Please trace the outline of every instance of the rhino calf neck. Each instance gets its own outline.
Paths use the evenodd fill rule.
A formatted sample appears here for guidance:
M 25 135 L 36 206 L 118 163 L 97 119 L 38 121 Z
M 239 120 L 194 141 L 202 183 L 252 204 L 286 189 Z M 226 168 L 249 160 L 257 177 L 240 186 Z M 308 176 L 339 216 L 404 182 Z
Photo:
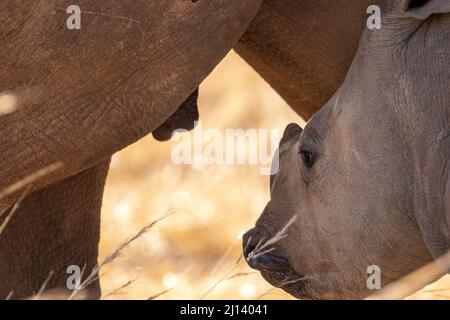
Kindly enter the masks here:
M 362 298 L 373 293 L 369 280 L 368 270 L 379 270 L 381 288 L 447 252 L 450 248 L 450 193 L 449 189 L 450 141 L 450 2 L 437 0 L 421 1 L 404 1 L 385 0 L 380 3 L 382 14 L 381 30 L 365 30 L 357 53 L 344 82 L 332 99 L 310 120 L 303 131 L 294 124 L 287 128 L 280 149 L 280 171 L 271 178 L 271 199 L 252 231 L 244 237 L 245 254 L 250 265 L 259 270 L 268 281 L 298 297 L 309 298 Z M 259 246 L 288 225 L 286 237 L 267 248 L 265 254 L 258 254 Z

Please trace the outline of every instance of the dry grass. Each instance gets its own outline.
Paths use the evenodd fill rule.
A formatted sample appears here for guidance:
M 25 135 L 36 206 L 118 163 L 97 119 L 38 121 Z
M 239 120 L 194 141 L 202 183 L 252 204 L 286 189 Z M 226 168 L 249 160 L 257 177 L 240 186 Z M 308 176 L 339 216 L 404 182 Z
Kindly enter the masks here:
M 1 200 L 14 193 L 26 188 L 31 185 L 38 180 L 46 176 L 55 171 L 59 170 L 64 167 L 62 163 L 55 163 L 39 170 L 32 174 L 31 174 L 6 188 L 0 191 L 0 200 Z
M 77 289 L 73 290 L 72 294 L 67 298 L 70 300 L 74 299 L 77 295 L 85 289 L 91 284 L 99 278 L 100 272 L 104 267 L 113 262 L 122 256 L 124 250 L 141 237 L 148 232 L 158 223 L 162 221 L 174 213 L 170 212 L 161 217 L 156 219 L 142 228 L 136 233 L 118 245 L 116 249 L 114 250 L 99 263 L 94 267 Z M 119 295 L 121 290 L 125 288 L 130 286 L 137 278 L 135 280 L 131 280 L 120 286 L 120 287 L 113 290 L 103 298 L 110 296 Z M 84 273 L 84 268 L 82 273 Z
M 46 292 L 47 286 L 54 273 L 53 269 L 49 274 L 41 286 L 37 294 L 29 298 L 31 300 L 51 300 L 58 299 L 56 300 L 65 299 L 69 300 L 78 299 L 85 299 L 84 290 L 101 276 L 100 273 L 103 267 L 113 262 L 122 256 L 123 251 L 149 231 L 154 228 L 154 226 L 173 214 L 173 212 L 168 213 L 146 225 L 133 235 L 121 243 L 107 256 L 99 263 L 95 266 L 81 283 L 78 288 L 74 289 L 71 294 L 67 297 L 65 293 L 61 293 L 56 291 Z M 130 280 L 101 297 L 104 299 L 118 295 L 124 294 L 123 290 L 127 288 L 139 279 L 135 278 L 136 279 Z M 84 276 L 86 270 L 85 265 L 81 272 L 81 276 Z M 14 292 L 11 292 L 8 296 L 6 300 L 8 300 L 13 296 Z M 164 294 L 167 290 L 155 296 L 156 297 Z
M 1 235 L 16 212 L 19 208 L 26 196 L 28 195 L 31 188 L 31 185 L 27 185 L 19 198 L 11 209 L 8 214 L 4 219 L 2 223 L 0 223 L 0 235 Z M 4 213 L 5 212 L 0 212 L 0 217 L 1 219 Z
M 429 293 L 433 294 L 437 297 L 450 298 L 450 291 L 449 287 L 438 289 L 423 289 L 427 285 L 436 281 L 445 276 L 450 268 L 450 250 L 448 253 L 420 268 L 400 279 L 390 284 L 367 299 L 372 300 L 404 299 L 412 295 L 421 296 L 419 295 Z M 422 290 L 422 291 L 416 294 L 417 290 Z
M 297 215 L 294 215 L 283 228 L 276 233 L 272 238 L 268 239 L 261 239 L 253 251 L 249 254 L 247 260 L 256 259 L 260 256 L 269 253 L 274 249 L 273 245 L 285 238 L 287 237 L 287 233 L 289 228 L 297 219 Z

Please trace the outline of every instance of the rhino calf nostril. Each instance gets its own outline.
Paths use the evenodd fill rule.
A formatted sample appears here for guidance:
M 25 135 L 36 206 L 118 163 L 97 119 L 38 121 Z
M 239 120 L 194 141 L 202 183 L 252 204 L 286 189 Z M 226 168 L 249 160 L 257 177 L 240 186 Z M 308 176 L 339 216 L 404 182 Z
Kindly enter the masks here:
M 243 248 L 244 258 L 247 260 L 251 255 L 257 248 L 264 239 L 261 235 L 261 234 L 256 228 L 251 230 L 244 234 L 243 239 Z
M 244 257 L 248 264 L 252 267 L 258 269 L 258 265 L 267 264 L 273 264 L 280 263 L 274 261 L 276 254 L 277 256 L 278 249 L 275 247 L 266 245 L 267 241 L 271 238 L 269 232 L 264 229 L 258 228 L 254 228 L 246 233 L 243 237 L 243 251 Z M 275 258 L 279 260 L 281 259 Z

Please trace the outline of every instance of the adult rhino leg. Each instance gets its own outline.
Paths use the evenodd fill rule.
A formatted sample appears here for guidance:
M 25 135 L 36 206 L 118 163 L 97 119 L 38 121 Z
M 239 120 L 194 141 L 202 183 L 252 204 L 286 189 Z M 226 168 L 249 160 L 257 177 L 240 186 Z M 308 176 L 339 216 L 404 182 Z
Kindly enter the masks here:
M 79 174 L 35 192 L 26 197 L 7 225 L 0 237 L 0 299 L 5 298 L 12 293 L 12 299 L 26 298 L 38 293 L 44 284 L 48 280 L 45 288 L 48 293 L 54 292 L 56 298 L 67 298 L 71 292 L 67 287 L 67 280 L 70 275 L 66 273 L 68 266 L 75 265 L 81 269 L 85 268 L 84 276 L 90 273 L 93 267 L 97 264 L 101 206 L 104 187 L 110 161 L 109 159 Z M 86 292 L 80 293 L 80 297 L 96 299 L 100 297 L 100 288 L 98 279 L 87 287 Z
M 260 10 L 248 29 L 234 48 L 240 56 L 246 60 L 287 102 L 303 119 L 307 120 L 327 102 L 343 82 L 358 47 L 359 42 L 367 17 L 367 7 L 378 2 L 371 0 L 344 0 L 338 1 L 330 0 L 308 1 L 284 0 L 264 0 Z

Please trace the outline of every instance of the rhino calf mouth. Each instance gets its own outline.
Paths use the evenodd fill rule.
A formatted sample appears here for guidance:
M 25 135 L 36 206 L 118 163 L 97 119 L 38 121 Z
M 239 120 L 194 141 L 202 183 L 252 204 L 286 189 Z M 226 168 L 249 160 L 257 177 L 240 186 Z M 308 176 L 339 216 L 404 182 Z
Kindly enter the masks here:
M 291 266 L 288 259 L 284 257 L 284 255 L 277 246 L 264 247 L 264 243 L 271 239 L 267 232 L 264 232 L 255 228 L 244 234 L 243 243 L 244 256 L 249 266 L 254 269 L 260 271 L 263 278 L 272 285 L 285 291 L 297 298 L 302 298 L 309 297 L 306 291 L 306 287 L 305 277 L 296 273 Z

